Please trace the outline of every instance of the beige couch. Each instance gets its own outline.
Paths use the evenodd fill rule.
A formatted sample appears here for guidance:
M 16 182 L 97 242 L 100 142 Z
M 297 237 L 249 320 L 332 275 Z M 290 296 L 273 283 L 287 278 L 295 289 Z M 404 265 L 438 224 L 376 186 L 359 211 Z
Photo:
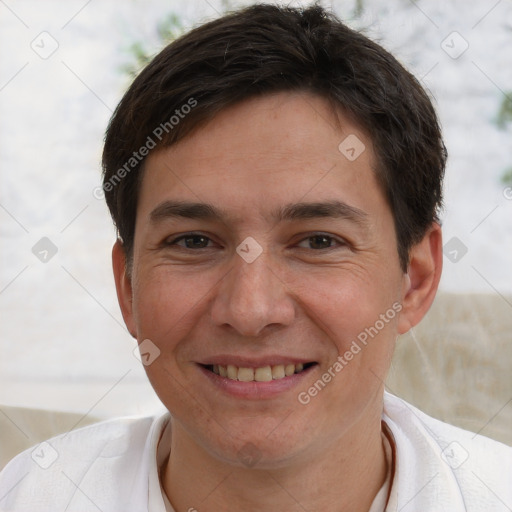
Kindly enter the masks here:
M 400 396 L 433 417 L 512 445 L 512 297 L 503 297 L 497 294 L 487 295 L 461 295 L 439 294 L 424 320 L 411 332 L 399 339 L 387 381 L 388 390 Z
M 422 323 L 411 332 L 399 339 L 387 383 L 388 390 L 415 405 L 430 415 L 445 421 L 512 445 L 512 298 L 503 298 L 498 295 L 459 295 L 439 294 L 433 306 Z M 57 434 L 98 421 L 98 418 L 71 413 L 0 406 L 0 468 L 17 453 Z
M 99 418 L 92 416 L 59 411 L 0 406 L 0 469 L 13 457 L 18 453 L 56 435 L 99 421 Z

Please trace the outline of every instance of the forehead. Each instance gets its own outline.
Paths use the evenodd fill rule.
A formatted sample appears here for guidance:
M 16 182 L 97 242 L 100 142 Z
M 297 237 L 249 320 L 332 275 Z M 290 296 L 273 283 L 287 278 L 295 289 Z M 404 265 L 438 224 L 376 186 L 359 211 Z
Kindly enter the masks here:
M 248 213 L 273 217 L 286 205 L 300 202 L 341 201 L 356 209 L 371 196 L 378 202 L 384 199 L 375 179 L 373 147 L 368 136 L 352 121 L 338 112 L 333 112 L 331 105 L 321 97 L 304 93 L 280 93 L 273 95 L 252 99 L 225 109 L 213 119 L 173 146 L 155 151 L 147 157 L 139 199 L 138 216 L 150 217 L 155 208 L 168 201 L 184 200 L 218 206 L 217 211 L 233 222 L 247 220 Z

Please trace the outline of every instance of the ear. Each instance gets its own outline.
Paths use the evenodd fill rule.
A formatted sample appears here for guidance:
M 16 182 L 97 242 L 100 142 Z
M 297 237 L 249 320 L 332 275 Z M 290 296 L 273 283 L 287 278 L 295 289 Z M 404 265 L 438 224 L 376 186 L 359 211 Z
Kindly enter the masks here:
M 112 260 L 114 276 L 118 300 L 124 321 L 130 334 L 136 339 L 136 329 L 133 314 L 132 283 L 131 278 L 127 272 L 126 255 L 122 242 L 118 239 L 113 247 L 112 254 Z
M 442 234 L 440 225 L 434 222 L 420 242 L 411 248 L 408 271 L 404 278 L 404 285 L 402 295 L 402 309 L 398 325 L 399 334 L 403 334 L 419 323 L 429 309 L 435 297 L 441 276 L 443 259 L 442 246 Z

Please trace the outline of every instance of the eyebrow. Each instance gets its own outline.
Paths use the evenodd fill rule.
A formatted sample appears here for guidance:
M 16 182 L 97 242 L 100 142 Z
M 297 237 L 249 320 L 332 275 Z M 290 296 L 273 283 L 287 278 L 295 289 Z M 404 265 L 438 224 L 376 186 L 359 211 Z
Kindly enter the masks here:
M 278 222 L 319 218 L 345 219 L 365 227 L 368 223 L 368 214 L 362 210 L 337 200 L 321 202 L 299 202 L 285 205 L 271 212 L 271 217 Z M 176 201 L 165 201 L 156 207 L 150 214 L 151 223 L 157 223 L 169 218 L 182 218 L 226 222 L 231 216 L 224 210 L 207 203 Z

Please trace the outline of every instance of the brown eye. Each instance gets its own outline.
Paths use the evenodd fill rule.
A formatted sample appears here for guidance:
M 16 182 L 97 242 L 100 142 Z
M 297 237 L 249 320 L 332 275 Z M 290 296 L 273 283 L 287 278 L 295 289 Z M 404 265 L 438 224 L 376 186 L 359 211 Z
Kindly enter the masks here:
M 310 247 L 314 249 L 321 249 L 330 247 L 331 245 L 332 238 L 324 235 L 316 235 L 314 236 L 309 238 L 310 242 Z
M 333 247 L 333 243 L 337 243 L 339 245 L 344 245 L 339 241 L 331 236 L 323 234 L 317 234 L 308 237 L 302 240 L 298 245 L 306 243 L 307 245 L 306 247 L 302 246 L 302 248 L 312 249 L 314 250 L 329 249 Z
M 200 249 L 207 248 L 210 239 L 204 235 L 196 234 L 187 234 L 179 237 L 167 243 L 167 245 L 177 245 L 189 249 Z M 182 241 L 184 243 L 178 243 Z

